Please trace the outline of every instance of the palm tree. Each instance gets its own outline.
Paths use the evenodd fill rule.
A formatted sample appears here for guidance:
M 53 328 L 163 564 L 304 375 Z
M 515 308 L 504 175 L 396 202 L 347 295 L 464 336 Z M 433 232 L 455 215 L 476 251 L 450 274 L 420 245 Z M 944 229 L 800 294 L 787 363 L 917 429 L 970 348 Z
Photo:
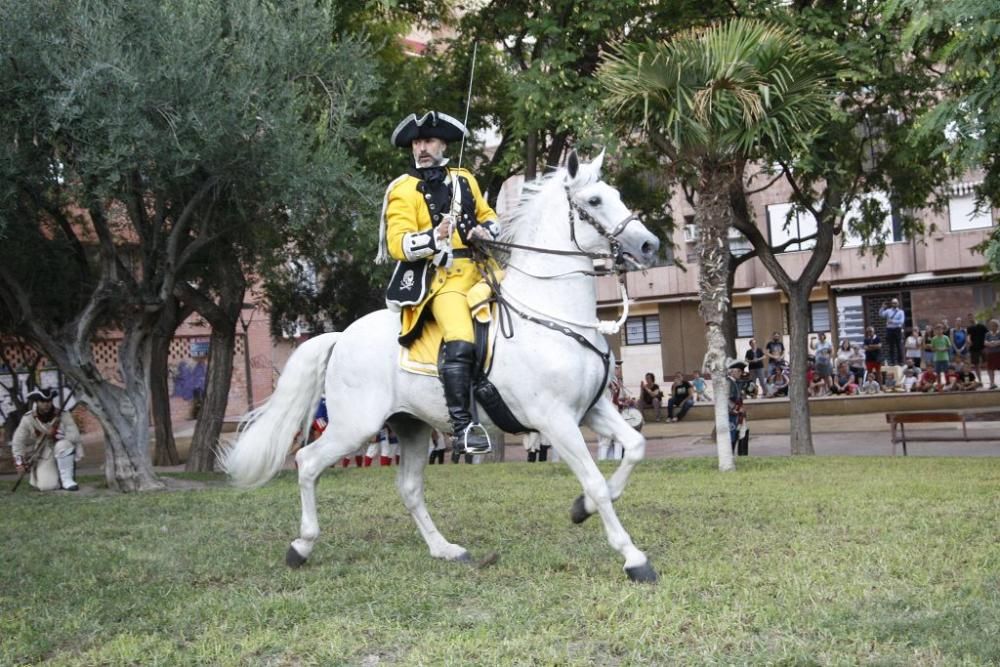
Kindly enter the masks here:
M 707 326 L 708 350 L 704 365 L 712 374 L 715 400 L 715 419 L 720 471 L 735 469 L 729 442 L 725 341 L 721 324 L 728 305 L 727 281 L 728 265 L 727 233 L 733 219 L 730 194 L 743 188 L 744 169 L 751 162 L 793 161 L 797 152 L 815 137 L 833 107 L 830 86 L 838 62 L 830 53 L 805 45 L 792 33 L 774 24 L 748 19 L 734 19 L 721 24 L 682 32 L 666 43 L 651 42 L 616 45 L 606 57 L 597 75 L 608 93 L 607 105 L 629 130 L 643 132 L 667 160 L 668 167 L 694 195 L 695 220 L 698 230 L 700 312 Z

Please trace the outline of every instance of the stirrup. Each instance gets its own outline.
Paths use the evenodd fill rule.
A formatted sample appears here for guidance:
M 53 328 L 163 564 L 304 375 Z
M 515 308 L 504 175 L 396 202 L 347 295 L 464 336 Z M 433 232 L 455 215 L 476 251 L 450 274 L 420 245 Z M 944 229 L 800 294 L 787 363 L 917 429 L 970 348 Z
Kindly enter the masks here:
M 487 431 L 481 424 L 476 423 L 472 423 L 464 429 L 461 435 L 455 434 L 453 441 L 453 449 L 462 454 L 469 454 L 478 455 L 490 453 L 492 450 L 491 442 Z

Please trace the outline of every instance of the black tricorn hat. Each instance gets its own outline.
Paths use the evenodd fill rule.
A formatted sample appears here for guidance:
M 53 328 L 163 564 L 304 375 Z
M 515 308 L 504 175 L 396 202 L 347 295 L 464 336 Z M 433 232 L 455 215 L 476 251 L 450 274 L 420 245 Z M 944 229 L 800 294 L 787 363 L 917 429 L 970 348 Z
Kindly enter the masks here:
M 419 118 L 414 114 L 410 114 L 399 123 L 391 135 L 391 143 L 395 146 L 403 148 L 410 147 L 413 141 L 418 138 L 438 138 L 448 143 L 459 140 L 468 135 L 468 131 L 464 124 L 449 115 L 440 112 L 430 111 Z
M 735 369 L 744 370 L 746 369 L 747 365 L 744 361 L 735 361 L 727 367 L 731 370 Z
M 53 401 L 57 394 L 56 389 L 49 388 L 36 388 L 29 393 L 26 398 L 29 401 Z

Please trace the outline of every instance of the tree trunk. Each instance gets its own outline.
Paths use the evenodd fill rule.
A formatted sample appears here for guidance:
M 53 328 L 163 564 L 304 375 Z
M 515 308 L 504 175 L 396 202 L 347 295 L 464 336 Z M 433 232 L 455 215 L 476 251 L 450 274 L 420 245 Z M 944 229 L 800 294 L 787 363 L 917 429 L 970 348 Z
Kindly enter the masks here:
M 537 171 L 537 131 L 530 131 L 527 136 L 525 142 L 525 182 L 533 181 L 536 177 Z
M 808 354 L 807 342 L 809 331 L 809 300 L 811 285 L 803 289 L 794 289 L 787 293 L 789 299 L 790 337 L 789 354 L 791 362 L 788 392 L 790 408 L 790 446 L 792 455 L 815 455 L 811 434 L 810 406 L 808 401 L 807 360 Z
M 191 308 L 183 307 L 174 296 L 167 299 L 159 321 L 153 332 L 151 345 L 150 374 L 151 409 L 155 440 L 153 460 L 155 466 L 175 466 L 181 462 L 176 446 L 172 425 L 169 386 L 169 348 L 173 335 L 177 328 L 192 312 Z
M 104 433 L 105 476 L 109 488 L 121 492 L 132 492 L 164 489 L 164 485 L 155 474 L 150 457 L 149 377 L 148 364 L 151 357 L 151 329 L 138 323 L 127 329 L 119 351 L 118 359 L 124 387 L 107 382 L 100 374 L 89 356 L 89 341 L 59 349 L 46 349 L 46 353 L 76 382 L 79 396 L 102 426 Z
M 168 361 L 171 336 L 156 331 L 153 335 L 150 372 L 151 408 L 155 439 L 153 460 L 155 466 L 174 466 L 180 463 L 173 432 L 169 391 L 169 374 Z
M 726 239 L 730 216 L 727 183 L 728 175 L 716 165 L 703 165 L 694 219 L 699 231 L 697 250 L 699 257 L 699 289 L 701 300 L 699 311 L 706 326 L 707 349 L 704 366 L 711 374 L 714 394 L 717 451 L 720 472 L 736 470 L 729 433 L 726 343 L 722 328 L 723 319 L 728 308 L 727 289 L 727 276 L 729 268 L 729 254 Z
M 206 389 L 203 403 L 195 429 L 185 469 L 190 472 L 210 472 L 214 470 L 218 443 L 227 407 L 232 375 L 236 336 L 234 327 L 227 330 L 213 328 L 210 340 L 209 353 L 206 374 Z

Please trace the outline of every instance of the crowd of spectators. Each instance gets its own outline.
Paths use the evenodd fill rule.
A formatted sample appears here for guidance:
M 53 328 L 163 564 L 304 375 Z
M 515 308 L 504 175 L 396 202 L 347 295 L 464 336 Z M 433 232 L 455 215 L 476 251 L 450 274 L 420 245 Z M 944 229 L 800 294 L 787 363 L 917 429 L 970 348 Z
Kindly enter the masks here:
M 835 348 L 826 333 L 819 333 L 808 341 L 807 379 L 809 397 L 870 395 L 886 392 L 953 392 L 1000 388 L 1000 320 L 969 315 L 950 322 L 944 319 L 924 328 L 902 326 L 905 316 L 897 300 L 885 304 L 880 311 L 888 326 L 885 337 L 879 335 L 874 326 L 867 326 L 862 339 L 841 338 Z M 745 398 L 773 398 L 787 396 L 791 375 L 781 332 L 774 332 L 763 348 L 753 339 L 749 339 L 739 381 Z M 666 393 L 656 383 L 653 373 L 647 373 L 640 389 L 641 407 L 654 410 L 656 420 L 661 422 L 661 407 L 666 398 L 667 421 L 680 421 L 696 402 L 712 400 L 702 372 L 696 370 L 688 376 L 678 372 Z

